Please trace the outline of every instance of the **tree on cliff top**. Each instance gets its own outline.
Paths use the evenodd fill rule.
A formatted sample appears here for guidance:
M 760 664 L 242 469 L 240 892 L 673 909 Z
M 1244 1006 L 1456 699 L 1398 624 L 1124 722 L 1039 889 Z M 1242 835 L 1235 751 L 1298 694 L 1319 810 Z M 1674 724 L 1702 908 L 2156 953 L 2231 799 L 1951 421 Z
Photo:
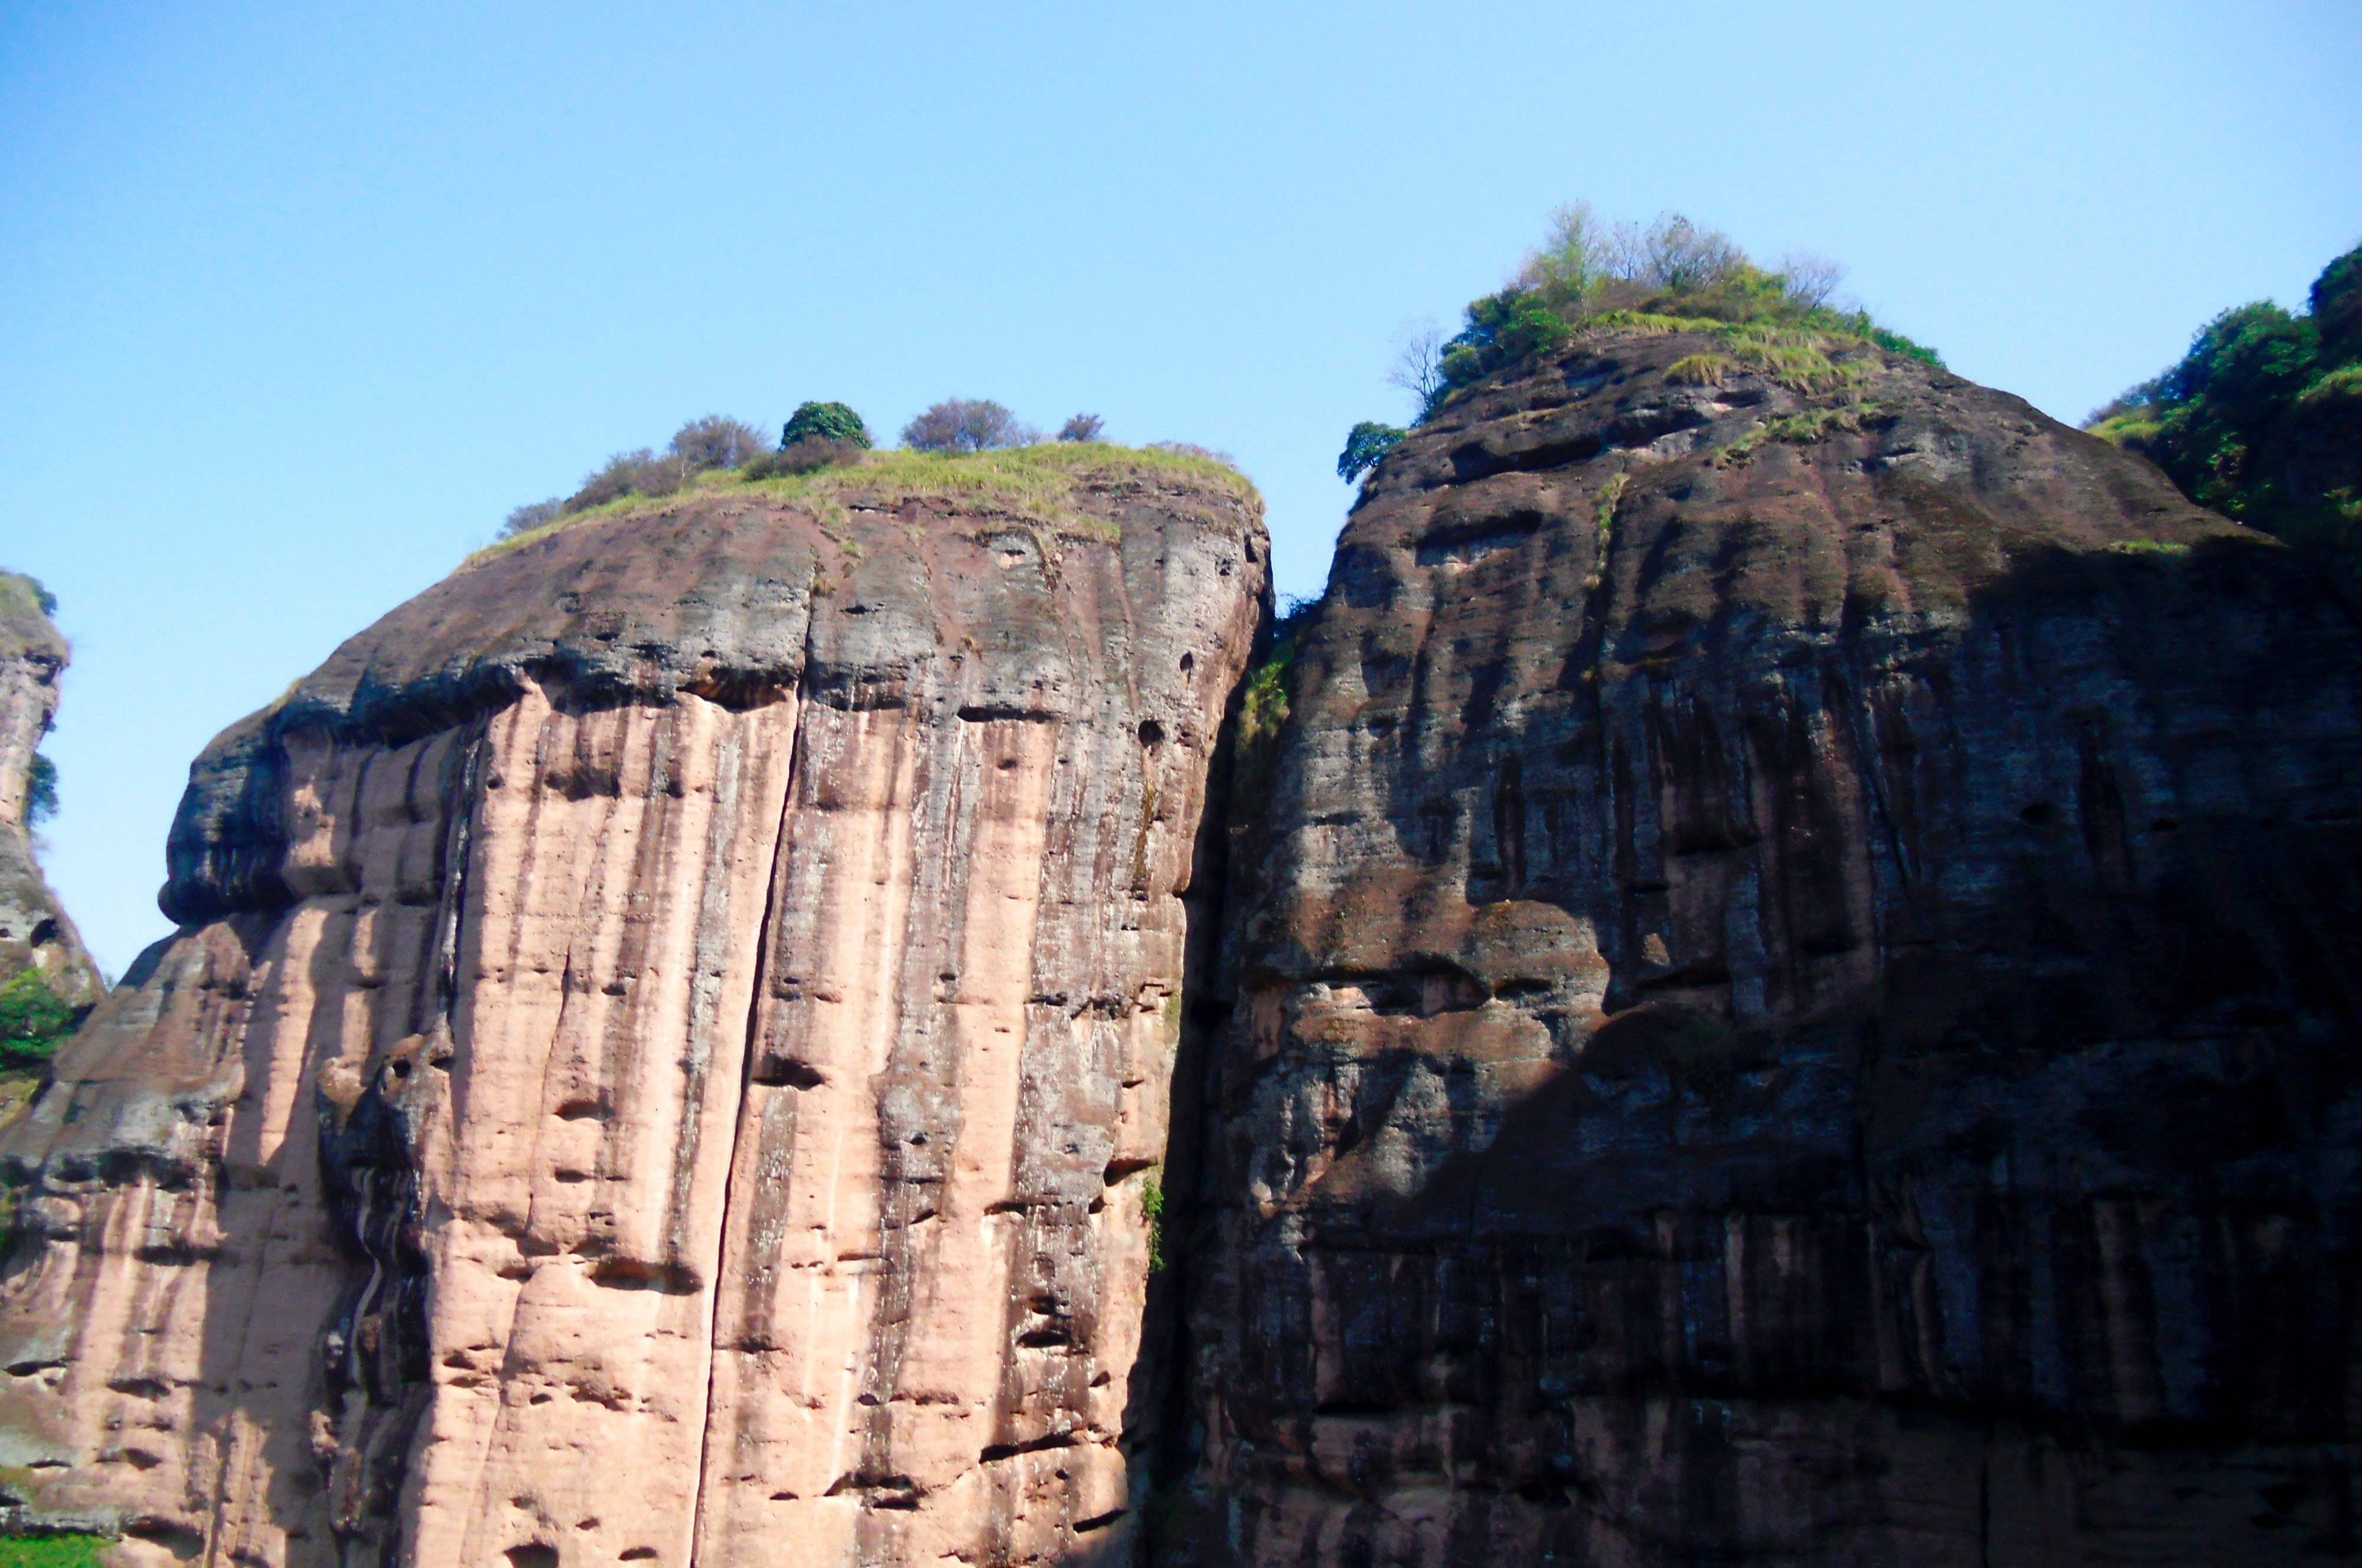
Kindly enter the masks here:
M 745 422 L 711 414 L 685 424 L 673 436 L 668 447 L 669 455 L 691 471 L 741 467 L 767 449 L 766 438 L 752 425 Z
M 914 450 L 958 455 L 1031 445 L 1040 440 L 1039 433 L 1021 421 L 1006 407 L 991 401 L 953 398 L 937 403 L 912 419 L 900 433 L 903 445 Z
M 2306 311 L 2293 314 L 2267 300 L 2227 310 L 2199 331 L 2182 360 L 2096 412 L 2086 424 L 2094 433 L 2154 460 L 2191 500 L 2251 526 L 2293 542 L 2323 547 L 2347 564 L 2362 561 L 2362 246 L 2333 259 L 2312 285 Z
M 799 405 L 783 428 L 779 449 L 787 449 L 801 440 L 815 438 L 868 448 L 873 441 L 860 414 L 841 402 L 806 402 Z

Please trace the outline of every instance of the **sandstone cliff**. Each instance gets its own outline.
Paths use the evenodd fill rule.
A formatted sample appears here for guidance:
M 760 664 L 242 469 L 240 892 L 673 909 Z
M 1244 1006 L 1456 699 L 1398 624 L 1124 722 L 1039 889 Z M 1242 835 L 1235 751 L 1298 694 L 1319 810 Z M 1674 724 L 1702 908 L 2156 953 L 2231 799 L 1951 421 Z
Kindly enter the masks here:
M 2293 553 L 2188 504 L 2146 463 L 1912 359 L 1656 321 L 1604 330 L 1462 394 L 1375 470 L 1299 637 L 1276 734 L 1264 670 L 1234 771 L 1223 724 L 1267 596 L 1253 498 L 1211 466 L 1074 451 L 1015 488 L 950 463 L 932 488 L 732 489 L 576 525 L 475 566 L 400 610 L 200 758 L 169 849 L 174 936 L 102 1006 L 0 1154 L 26 1217 L 0 1292 L 0 1479 L 21 1518 L 123 1529 L 130 1564 L 1228 1564 L 2154 1563 L 2355 1557 L 2362 1386 L 2362 613 Z
M 59 703 L 59 679 L 70 657 L 66 641 L 50 620 L 33 583 L 22 576 L 0 570 L 0 982 L 33 966 L 39 969 L 53 990 L 72 1003 L 94 1001 L 102 988 L 96 969 L 34 859 L 28 820 L 28 789 L 35 752 L 50 727 Z
M 1353 513 L 1297 663 L 1267 806 L 1241 827 L 1260 882 L 1230 933 L 1237 998 L 1209 1096 L 1207 1208 L 1190 1246 L 1201 1449 L 1187 1486 L 1191 1562 L 1271 1564 L 2178 1562 L 2353 1558 L 2361 1419 L 2362 620 L 2290 552 L 2192 508 L 2154 470 L 2003 395 L 1865 347 L 1822 362 L 1694 331 L 1598 333 L 1460 399 L 1384 462 Z
M 496 1564 L 1015 1562 L 1130 1554 L 1155 1397 L 1141 1347 L 1182 991 L 1215 951 L 1200 831 L 1223 716 L 1269 592 L 1259 503 L 1217 466 L 1091 448 L 1060 454 L 1009 494 L 946 465 L 938 486 L 743 490 L 578 525 L 470 567 L 393 613 L 199 758 L 171 840 L 165 908 L 180 923 L 61 1056 L 56 1082 L 5 1145 L 29 1220 L 0 1297 L 0 1429 L 21 1518 L 125 1529 L 125 1562 Z

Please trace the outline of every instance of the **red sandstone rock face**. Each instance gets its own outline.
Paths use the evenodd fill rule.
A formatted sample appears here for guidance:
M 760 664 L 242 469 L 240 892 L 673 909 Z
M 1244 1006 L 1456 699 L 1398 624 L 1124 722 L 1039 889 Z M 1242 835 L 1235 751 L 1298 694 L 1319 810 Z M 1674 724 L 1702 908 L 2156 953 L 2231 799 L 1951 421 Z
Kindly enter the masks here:
M 396 612 L 200 758 L 172 840 L 166 908 L 182 922 L 68 1049 L 53 1086 L 6 1140 L 33 1233 L 0 1287 L 0 1447 L 27 1516 L 127 1526 L 126 1562 L 429 1565 L 1013 1562 L 1130 1554 L 1152 1416 L 1147 1193 L 1162 1163 L 1185 977 L 1213 952 L 1199 827 L 1221 722 L 1268 593 L 1260 511 L 1243 485 L 1121 466 L 1083 479 L 1055 522 L 880 496 L 824 516 L 748 493 L 576 527 L 465 570 Z
M 59 680 L 70 657 L 67 644 L 42 609 L 30 580 L 0 570 L 0 982 L 28 967 L 38 967 L 55 992 L 75 1004 L 94 1001 L 104 987 L 71 921 L 46 882 L 34 855 L 27 817 L 31 763 L 60 704 Z
M 1468 398 L 1407 440 L 1370 481 L 1298 657 L 1267 812 L 1242 825 L 1261 889 L 1231 920 L 1237 1001 L 1212 1077 L 1206 1208 L 1190 1253 L 1199 1450 L 1189 1561 L 1270 1564 L 2197 1562 L 2355 1556 L 2361 1409 L 2362 623 L 2298 558 L 2184 502 L 2153 469 L 1999 394 L 1865 350 L 1861 386 L 1816 398 L 1734 369 L 1717 386 L 1677 385 L 1668 367 L 1719 345 L 1681 334 L 1597 337 Z

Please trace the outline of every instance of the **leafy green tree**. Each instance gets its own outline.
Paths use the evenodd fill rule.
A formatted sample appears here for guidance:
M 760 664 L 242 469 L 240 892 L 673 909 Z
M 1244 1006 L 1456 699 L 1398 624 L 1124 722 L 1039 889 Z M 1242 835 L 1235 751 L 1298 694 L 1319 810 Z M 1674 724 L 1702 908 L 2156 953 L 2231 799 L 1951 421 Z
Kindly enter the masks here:
M 1399 428 L 1374 422 L 1363 421 L 1353 425 L 1336 465 L 1339 476 L 1350 483 L 1381 460 L 1406 437 L 1407 432 Z
M 71 1035 L 77 1021 L 77 1010 L 52 990 L 39 969 L 28 966 L 0 986 L 0 1066 L 23 1068 L 45 1063 L 62 1041 Z
M 2362 246 L 2332 260 L 2313 284 L 2305 312 L 2292 313 L 2268 300 L 2229 309 L 2200 330 L 2181 361 L 2098 411 L 2088 424 L 2095 433 L 2151 458 L 2194 501 L 2262 531 L 2328 549 L 2348 567 L 2362 560 Z
M 1464 328 L 1444 346 L 1441 367 L 1445 379 L 1455 387 L 1470 383 L 1504 366 L 1560 347 L 1572 335 L 1572 326 L 1539 291 L 1514 285 L 1467 305 Z
M 783 449 L 808 436 L 851 444 L 866 449 L 874 445 L 861 415 L 841 402 L 806 402 L 798 406 L 784 427 L 780 446 Z

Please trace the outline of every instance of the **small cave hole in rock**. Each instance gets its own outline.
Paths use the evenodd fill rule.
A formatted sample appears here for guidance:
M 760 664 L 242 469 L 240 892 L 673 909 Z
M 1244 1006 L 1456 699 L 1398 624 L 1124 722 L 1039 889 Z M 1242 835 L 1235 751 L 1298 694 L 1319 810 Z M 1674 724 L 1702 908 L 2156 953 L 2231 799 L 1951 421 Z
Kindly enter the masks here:
M 1191 671 L 1194 668 L 1194 652 L 1185 652 L 1181 655 L 1178 664 L 1179 669 L 1185 673 Z
M 516 1568 L 557 1568 L 559 1556 L 555 1548 L 541 1543 L 533 1543 L 509 1548 L 503 1555 Z
M 2039 827 L 2051 825 L 2057 820 L 2057 808 L 2049 801 L 2036 801 L 2023 808 L 2019 814 L 2022 821 L 2029 825 Z
M 1141 744 L 1148 748 L 1161 745 L 1164 738 L 1164 732 L 1160 723 L 1153 718 L 1142 721 L 1138 732 Z

